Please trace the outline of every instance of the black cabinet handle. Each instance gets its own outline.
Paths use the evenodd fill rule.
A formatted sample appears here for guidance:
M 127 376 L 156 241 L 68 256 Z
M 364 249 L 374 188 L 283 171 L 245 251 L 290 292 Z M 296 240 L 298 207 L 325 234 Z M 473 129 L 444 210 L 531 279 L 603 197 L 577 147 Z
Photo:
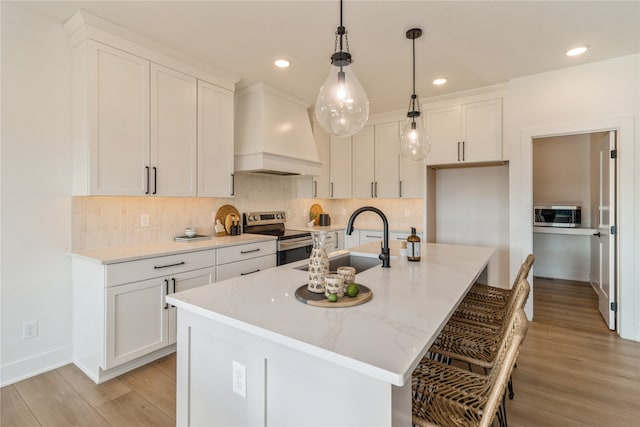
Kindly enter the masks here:
M 313 195 L 314 198 L 317 197 L 317 181 L 314 180 L 313 183 L 314 186 Z
M 465 161 L 465 141 L 462 141 L 462 161 Z
M 375 191 L 374 192 L 376 199 L 378 196 L 378 183 L 376 180 L 374 187 Z
M 234 174 L 230 174 L 231 178 L 231 190 L 230 195 L 233 196 L 235 195 L 235 178 Z
M 460 161 L 460 141 L 458 141 L 457 146 L 457 156 L 458 156 L 457 160 Z
M 332 181 L 330 184 L 330 191 L 331 197 L 334 197 L 334 185 Z
M 166 265 L 158 266 L 154 266 L 154 269 L 160 269 L 177 266 L 182 265 L 186 264 L 185 263 L 183 260 L 182 262 Z
M 399 181 L 399 197 L 402 197 L 402 181 Z
M 599 232 L 595 233 L 593 233 L 593 236 L 600 237 L 601 237 L 601 233 Z
M 153 167 L 154 177 L 154 190 L 152 194 L 157 194 L 157 168 L 155 167 Z
M 260 248 L 257 248 L 257 249 L 242 251 L 239 253 L 243 254 L 252 253 L 260 251 Z
M 367 235 L 364 237 L 370 238 L 374 238 L 381 239 L 382 237 L 383 236 Z
M 174 278 L 172 278 L 173 286 L 173 292 L 171 293 L 175 293 L 176 291 L 176 279 Z
M 150 170 L 149 166 L 145 166 L 146 172 L 146 189 L 145 194 L 149 194 L 150 190 Z
M 168 304 L 166 301 L 166 297 L 169 293 L 169 280 L 167 279 L 165 279 L 165 292 L 166 290 L 165 297 L 165 303 L 164 308 L 165 310 L 168 309 Z
M 245 273 L 241 273 L 241 277 L 242 276 L 256 273 L 262 270 L 259 269 L 256 269 L 256 270 L 249 272 Z

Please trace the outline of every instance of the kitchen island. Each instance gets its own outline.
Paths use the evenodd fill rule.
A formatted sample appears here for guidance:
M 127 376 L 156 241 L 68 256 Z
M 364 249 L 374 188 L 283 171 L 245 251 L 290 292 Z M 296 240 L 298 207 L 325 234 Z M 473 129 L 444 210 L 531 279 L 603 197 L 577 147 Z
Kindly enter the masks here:
M 378 425 L 409 426 L 411 422 L 411 373 L 469 288 L 488 266 L 494 249 L 440 244 L 422 244 L 422 262 L 413 263 L 398 257 L 399 242 L 393 242 L 391 249 L 391 268 L 374 267 L 357 274 L 356 281 L 373 289 L 373 299 L 362 305 L 346 308 L 320 308 L 303 304 L 294 297 L 295 290 L 307 282 L 307 272 L 296 268 L 305 265 L 304 261 L 170 295 L 166 301 L 178 307 L 177 425 L 225 426 L 230 425 L 292 426 L 307 425 Z M 380 249 L 379 242 L 351 249 L 350 254 L 376 257 Z

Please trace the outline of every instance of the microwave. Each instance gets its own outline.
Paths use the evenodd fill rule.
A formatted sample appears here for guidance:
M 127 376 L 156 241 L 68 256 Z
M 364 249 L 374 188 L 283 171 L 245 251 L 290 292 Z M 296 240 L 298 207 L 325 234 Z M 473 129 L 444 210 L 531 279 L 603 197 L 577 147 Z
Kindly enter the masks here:
M 579 227 L 581 223 L 581 206 L 577 205 L 536 205 L 534 208 L 534 226 L 561 227 Z

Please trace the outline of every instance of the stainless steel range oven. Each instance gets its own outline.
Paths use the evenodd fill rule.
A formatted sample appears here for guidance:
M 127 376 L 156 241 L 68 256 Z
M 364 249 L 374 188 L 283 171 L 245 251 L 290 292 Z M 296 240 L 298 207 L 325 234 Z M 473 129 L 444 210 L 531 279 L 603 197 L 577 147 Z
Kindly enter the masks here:
M 277 266 L 309 258 L 313 245 L 313 241 L 310 232 L 302 230 L 292 230 L 286 229 L 284 224 L 286 219 L 284 211 L 272 211 L 268 212 L 248 212 L 243 214 L 243 231 L 247 233 L 277 236 Z

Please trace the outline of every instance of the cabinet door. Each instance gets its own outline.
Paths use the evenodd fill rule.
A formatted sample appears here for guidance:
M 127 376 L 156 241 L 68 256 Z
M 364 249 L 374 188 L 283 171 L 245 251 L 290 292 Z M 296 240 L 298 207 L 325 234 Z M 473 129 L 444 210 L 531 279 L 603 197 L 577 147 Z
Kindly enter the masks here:
M 399 164 L 400 162 L 399 172 L 400 178 L 399 189 L 400 193 L 399 196 L 403 198 L 420 198 L 424 197 L 424 188 L 426 177 L 426 166 L 424 161 L 409 161 L 400 157 Z
M 179 292 L 213 283 L 215 282 L 215 268 L 211 267 L 183 273 L 174 276 L 169 278 L 169 292 L 172 293 Z M 172 344 L 176 342 L 177 316 L 177 309 L 173 306 L 169 306 L 168 311 L 168 344 Z
M 372 242 L 377 241 L 382 241 L 384 237 L 384 233 L 382 231 L 364 230 L 359 230 L 359 244 L 362 245 Z
M 462 105 L 462 120 L 463 143 L 462 161 L 469 162 L 498 161 L 502 159 L 502 108 L 500 99 L 490 100 Z
M 431 153 L 426 163 L 430 165 L 458 163 L 461 159 L 459 146 L 462 140 L 461 135 L 461 107 L 455 106 L 431 110 L 427 111 L 427 131 L 430 137 L 431 145 Z
M 330 198 L 351 198 L 351 141 L 350 137 L 339 137 L 331 136 L 330 139 Z
M 375 183 L 374 187 L 375 197 L 384 198 L 395 198 L 399 197 L 399 153 L 398 148 L 399 140 L 399 130 L 397 122 L 393 122 L 375 125 Z
M 313 178 L 313 186 L 312 191 L 313 197 L 322 198 L 326 198 L 330 197 L 330 139 L 328 134 L 326 134 L 318 124 L 314 122 L 313 128 L 319 160 L 322 164 L 321 174 Z
M 106 291 L 106 334 L 105 357 L 103 369 L 109 369 L 159 349 L 168 345 L 168 307 L 165 309 L 165 295 L 169 286 L 169 279 L 153 279 L 105 289 Z
M 196 131 L 196 79 L 192 77 L 156 64 L 151 64 L 151 186 L 153 195 L 164 196 L 196 196 L 196 158 L 197 154 Z
M 370 198 L 375 197 L 374 189 L 375 177 L 374 171 L 375 153 L 374 126 L 366 126 L 352 137 L 352 196 L 355 198 Z
M 149 157 L 149 61 L 141 58 L 93 41 L 88 41 L 88 77 L 89 127 L 88 132 L 90 144 L 89 167 L 90 184 L 88 190 L 90 195 L 105 195 L 136 196 L 144 195 L 147 190 L 147 170 Z M 76 157 L 75 162 L 85 160 Z M 83 120 L 84 116 L 76 119 Z
M 209 197 L 228 197 L 233 196 L 234 148 L 234 98 L 232 92 L 203 81 L 198 81 L 198 195 Z

